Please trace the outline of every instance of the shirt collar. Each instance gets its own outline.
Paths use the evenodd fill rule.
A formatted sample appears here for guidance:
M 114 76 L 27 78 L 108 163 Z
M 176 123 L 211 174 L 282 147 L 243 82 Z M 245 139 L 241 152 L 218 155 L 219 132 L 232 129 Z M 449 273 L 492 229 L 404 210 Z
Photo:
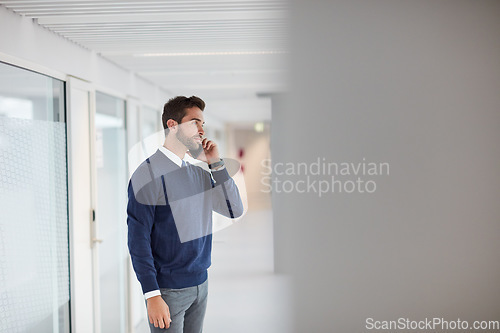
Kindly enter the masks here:
M 180 167 L 182 166 L 182 159 L 174 153 L 165 147 L 163 146 L 162 145 L 159 149 L 163 154 L 173 162 Z

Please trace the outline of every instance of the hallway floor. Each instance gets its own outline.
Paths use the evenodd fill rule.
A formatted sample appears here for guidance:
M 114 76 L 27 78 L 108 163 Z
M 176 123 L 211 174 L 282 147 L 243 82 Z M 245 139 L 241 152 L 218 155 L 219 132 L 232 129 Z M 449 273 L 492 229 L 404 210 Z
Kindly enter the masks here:
M 231 226 L 214 234 L 212 266 L 209 272 L 209 299 L 205 322 L 204 333 L 226 333 L 233 332 L 244 333 L 248 332 L 271 333 L 285 333 L 291 331 L 289 325 L 290 285 L 288 277 L 273 274 L 273 235 L 272 212 L 268 210 L 248 212 L 242 219 Z

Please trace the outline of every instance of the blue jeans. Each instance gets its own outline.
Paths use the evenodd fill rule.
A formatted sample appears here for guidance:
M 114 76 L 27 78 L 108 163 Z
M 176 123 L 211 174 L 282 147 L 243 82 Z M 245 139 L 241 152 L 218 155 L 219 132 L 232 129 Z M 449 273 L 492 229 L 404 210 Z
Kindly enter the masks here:
M 169 307 L 172 322 L 170 323 L 170 327 L 167 329 L 156 328 L 153 324 L 149 324 L 152 333 L 162 332 L 175 333 L 201 333 L 203 328 L 203 323 L 206 310 L 208 291 L 208 279 L 204 282 L 197 286 L 179 289 L 168 289 L 161 288 L 160 291 L 163 299 Z

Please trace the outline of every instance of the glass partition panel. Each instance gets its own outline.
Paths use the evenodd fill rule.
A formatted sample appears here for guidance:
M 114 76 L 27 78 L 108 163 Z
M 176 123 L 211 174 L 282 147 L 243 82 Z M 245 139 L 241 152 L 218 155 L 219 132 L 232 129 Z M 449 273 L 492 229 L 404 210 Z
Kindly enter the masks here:
M 161 113 L 156 110 L 146 106 L 143 106 L 141 112 L 140 118 L 141 126 L 141 135 L 143 139 L 147 137 L 152 134 L 162 130 L 161 117 Z
M 126 139 L 125 134 L 125 101 L 102 93 L 96 92 L 96 115 L 95 119 L 96 139 L 95 149 L 97 172 L 97 200 L 96 221 L 98 228 L 98 237 L 103 240 L 99 247 L 99 279 L 101 322 L 101 332 L 110 333 L 116 332 L 121 333 L 126 331 L 126 284 L 127 252 L 126 241 L 127 167 Z
M 147 157 L 153 154 L 163 143 L 165 139 L 163 129 L 161 118 L 161 113 L 154 109 L 146 106 L 142 106 L 139 118 L 140 118 L 140 135 L 141 137 L 140 146 L 142 153 L 140 159 L 140 163 Z M 135 148 L 131 147 L 133 149 Z
M 0 250 L 0 333 L 23 332 L 70 332 L 70 306 L 67 180 L 67 168 L 64 82 L 0 62 Z

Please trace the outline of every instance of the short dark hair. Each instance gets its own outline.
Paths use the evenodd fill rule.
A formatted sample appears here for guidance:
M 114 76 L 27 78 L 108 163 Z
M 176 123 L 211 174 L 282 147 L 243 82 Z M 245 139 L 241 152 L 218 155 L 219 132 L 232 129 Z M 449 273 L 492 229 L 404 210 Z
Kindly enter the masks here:
M 194 107 L 198 107 L 202 112 L 205 107 L 205 102 L 200 98 L 196 96 L 187 97 L 183 96 L 178 96 L 173 98 L 172 98 L 164 105 L 162 117 L 162 123 L 165 130 L 168 130 L 167 121 L 170 119 L 176 120 L 175 121 L 180 124 L 182 119 L 186 113 L 186 109 Z

